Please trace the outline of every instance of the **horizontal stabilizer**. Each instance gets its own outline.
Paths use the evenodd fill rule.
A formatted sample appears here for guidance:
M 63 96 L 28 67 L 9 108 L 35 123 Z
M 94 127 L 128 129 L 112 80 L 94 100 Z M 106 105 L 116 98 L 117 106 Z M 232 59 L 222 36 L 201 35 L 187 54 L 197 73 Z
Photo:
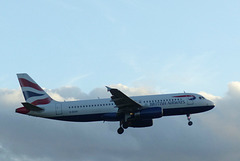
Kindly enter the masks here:
M 23 106 L 30 111 L 40 111 L 45 110 L 41 108 L 26 102 L 25 102 L 21 104 L 23 105 Z

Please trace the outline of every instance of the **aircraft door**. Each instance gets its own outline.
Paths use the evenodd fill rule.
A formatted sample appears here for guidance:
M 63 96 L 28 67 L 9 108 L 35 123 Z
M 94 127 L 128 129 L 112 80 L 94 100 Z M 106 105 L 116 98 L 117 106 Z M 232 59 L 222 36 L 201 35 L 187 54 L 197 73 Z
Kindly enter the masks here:
M 56 103 L 55 107 L 56 113 L 56 115 L 62 115 L 62 104 L 60 103 Z

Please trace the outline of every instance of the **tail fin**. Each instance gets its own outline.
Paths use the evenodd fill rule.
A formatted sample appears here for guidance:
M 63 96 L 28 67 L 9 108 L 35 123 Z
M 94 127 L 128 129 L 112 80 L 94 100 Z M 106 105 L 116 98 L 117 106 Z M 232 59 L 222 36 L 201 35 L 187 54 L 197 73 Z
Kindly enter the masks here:
M 33 105 L 42 105 L 49 104 L 53 99 L 37 84 L 29 75 L 25 73 L 20 73 L 22 74 L 17 74 L 18 79 L 23 93 L 24 97 L 26 101 L 27 102 Z

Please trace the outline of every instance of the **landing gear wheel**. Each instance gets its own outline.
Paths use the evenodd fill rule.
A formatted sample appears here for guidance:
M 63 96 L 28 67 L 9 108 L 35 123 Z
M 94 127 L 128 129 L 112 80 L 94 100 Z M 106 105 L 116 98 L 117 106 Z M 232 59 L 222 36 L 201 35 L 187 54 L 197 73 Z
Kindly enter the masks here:
M 121 126 L 120 128 L 118 128 L 117 132 L 119 133 L 117 134 L 121 134 L 125 131 L 124 130 Z
M 193 122 L 191 121 L 189 121 L 188 124 L 190 126 L 192 126 Z
M 191 120 L 190 114 L 187 114 L 188 125 L 191 126 L 192 126 L 193 122 Z

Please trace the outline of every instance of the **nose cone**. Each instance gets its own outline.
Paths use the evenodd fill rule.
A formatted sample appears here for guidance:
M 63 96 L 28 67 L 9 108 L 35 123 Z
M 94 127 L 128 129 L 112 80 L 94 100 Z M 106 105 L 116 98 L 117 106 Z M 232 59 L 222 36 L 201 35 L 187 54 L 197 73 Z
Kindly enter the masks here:
M 20 107 L 22 108 L 17 108 L 15 112 L 17 113 L 26 114 L 30 112 L 31 111 L 27 109 L 24 107 Z
M 210 108 L 210 110 L 214 108 L 215 106 L 214 102 L 213 102 L 209 100 L 208 101 L 208 105 Z

